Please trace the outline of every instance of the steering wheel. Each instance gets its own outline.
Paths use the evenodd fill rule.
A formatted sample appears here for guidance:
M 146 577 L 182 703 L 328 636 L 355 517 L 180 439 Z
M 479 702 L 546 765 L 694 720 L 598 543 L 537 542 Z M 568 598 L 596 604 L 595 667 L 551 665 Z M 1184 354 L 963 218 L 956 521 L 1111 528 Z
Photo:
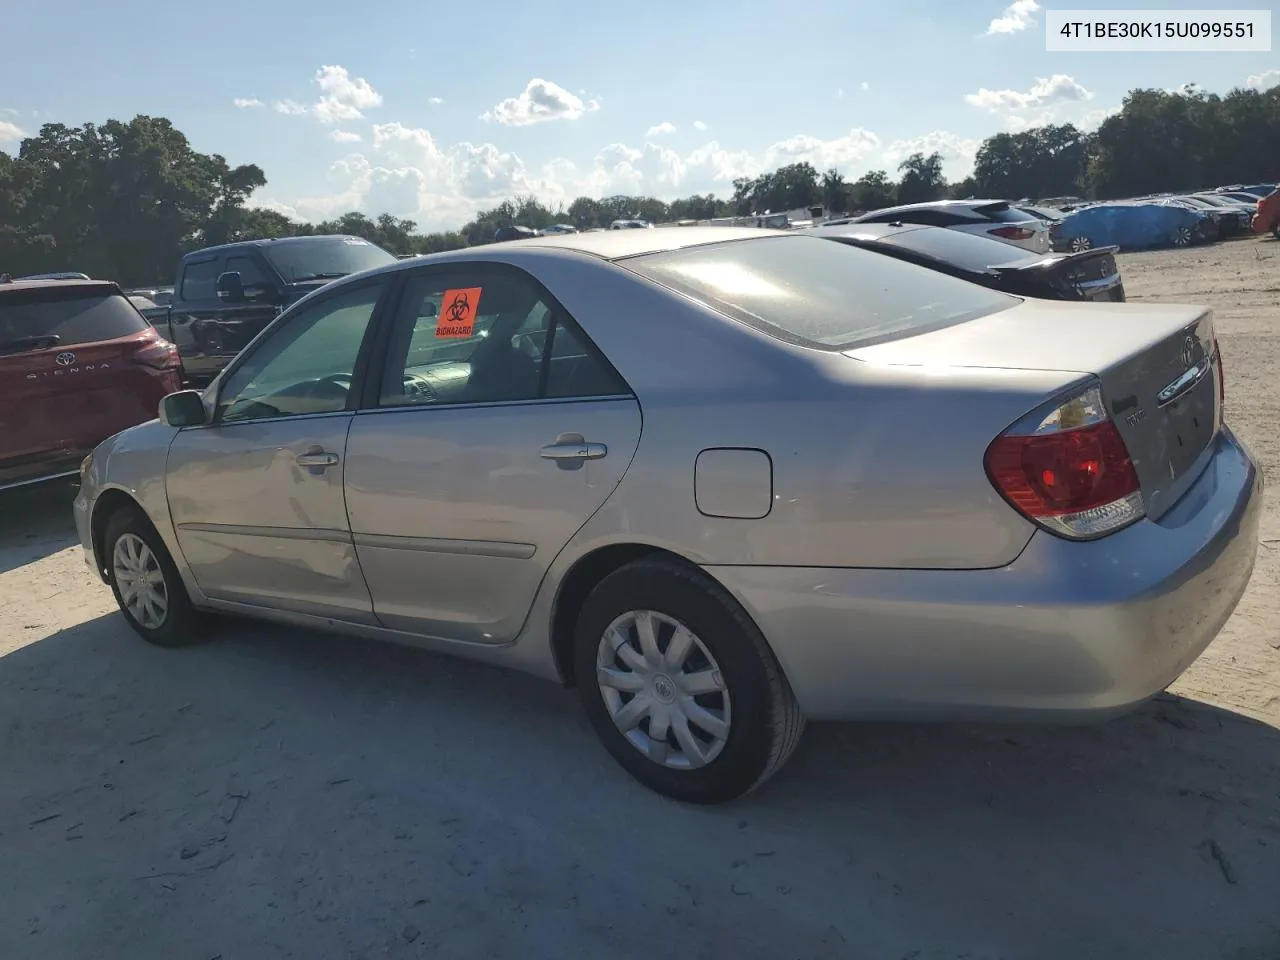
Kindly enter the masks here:
M 308 382 L 303 389 L 303 395 L 309 400 L 317 402 L 326 400 L 341 401 L 344 407 L 352 385 L 352 378 L 350 374 L 342 373 L 336 373 Z

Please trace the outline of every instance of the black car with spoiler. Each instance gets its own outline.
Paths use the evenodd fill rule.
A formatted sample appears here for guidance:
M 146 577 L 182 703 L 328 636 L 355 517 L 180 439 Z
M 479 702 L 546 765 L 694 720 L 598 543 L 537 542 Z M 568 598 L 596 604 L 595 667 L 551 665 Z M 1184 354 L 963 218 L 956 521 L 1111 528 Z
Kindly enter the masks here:
M 819 227 L 807 232 L 914 263 L 1009 294 L 1044 299 L 1065 300 L 1124 301 L 1124 288 L 1115 257 L 1118 247 L 1101 247 L 1077 253 L 1033 253 L 993 239 L 939 227 L 897 223 L 849 223 L 844 225 Z

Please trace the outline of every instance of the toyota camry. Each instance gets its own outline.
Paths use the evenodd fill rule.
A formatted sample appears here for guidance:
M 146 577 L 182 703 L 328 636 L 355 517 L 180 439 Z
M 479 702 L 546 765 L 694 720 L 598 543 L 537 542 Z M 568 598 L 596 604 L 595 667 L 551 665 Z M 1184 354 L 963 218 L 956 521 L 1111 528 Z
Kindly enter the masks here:
M 1106 718 L 1161 691 L 1204 651 L 1238 603 L 1254 566 L 1262 480 L 1248 451 L 1223 422 L 1223 368 L 1211 312 L 1198 306 L 1030 301 L 863 249 L 797 233 L 712 227 L 600 232 L 528 239 L 402 261 L 340 280 L 298 302 L 267 327 L 206 389 L 166 396 L 157 420 L 118 433 L 86 457 L 74 513 L 89 565 L 113 591 L 126 622 L 147 641 L 171 647 L 194 642 L 219 612 L 337 630 L 500 663 L 574 686 L 603 745 L 635 779 L 675 799 L 706 803 L 730 800 L 766 781 L 792 754 L 807 719 Z

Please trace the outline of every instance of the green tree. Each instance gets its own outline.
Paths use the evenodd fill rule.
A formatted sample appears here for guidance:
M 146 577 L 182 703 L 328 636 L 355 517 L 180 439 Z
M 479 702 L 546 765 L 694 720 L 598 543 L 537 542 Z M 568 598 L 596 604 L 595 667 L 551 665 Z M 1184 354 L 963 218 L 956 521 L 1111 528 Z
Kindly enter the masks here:
M 851 186 L 837 169 L 831 168 L 822 174 L 820 185 L 822 203 L 828 211 L 848 212 L 852 195 Z
M 898 170 L 901 175 L 897 191 L 899 204 L 907 204 L 933 201 L 942 197 L 946 188 L 946 183 L 942 173 L 942 159 L 940 154 L 936 152 L 926 156 L 922 153 L 912 154 L 899 164 Z
M 894 205 L 897 201 L 897 186 L 890 178 L 887 172 L 882 170 L 875 170 L 865 174 L 850 185 L 850 203 L 852 210 L 866 212 Z

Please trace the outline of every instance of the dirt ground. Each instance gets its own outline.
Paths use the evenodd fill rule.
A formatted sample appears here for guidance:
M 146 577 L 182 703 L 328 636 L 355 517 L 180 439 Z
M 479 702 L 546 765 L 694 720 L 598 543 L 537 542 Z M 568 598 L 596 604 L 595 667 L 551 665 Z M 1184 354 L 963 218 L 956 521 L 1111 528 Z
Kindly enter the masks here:
M 1131 298 L 1213 304 L 1227 369 L 1228 418 L 1272 476 L 1257 569 L 1246 597 L 1218 640 L 1169 692 L 1129 717 L 1103 726 L 1067 729 L 857 725 L 812 726 L 791 765 L 764 790 L 731 807 L 700 809 L 672 804 L 632 784 L 597 745 L 569 694 L 539 681 L 418 653 L 266 627 L 231 625 L 222 641 L 179 653 L 149 648 L 129 632 L 74 546 L 66 490 L 27 492 L 0 498 L 0 955 L 0 959 L 208 960 L 452 957 L 675 957 L 1080 960 L 1087 958 L 1280 959 L 1280 391 L 1280 242 L 1256 240 L 1121 258 Z

